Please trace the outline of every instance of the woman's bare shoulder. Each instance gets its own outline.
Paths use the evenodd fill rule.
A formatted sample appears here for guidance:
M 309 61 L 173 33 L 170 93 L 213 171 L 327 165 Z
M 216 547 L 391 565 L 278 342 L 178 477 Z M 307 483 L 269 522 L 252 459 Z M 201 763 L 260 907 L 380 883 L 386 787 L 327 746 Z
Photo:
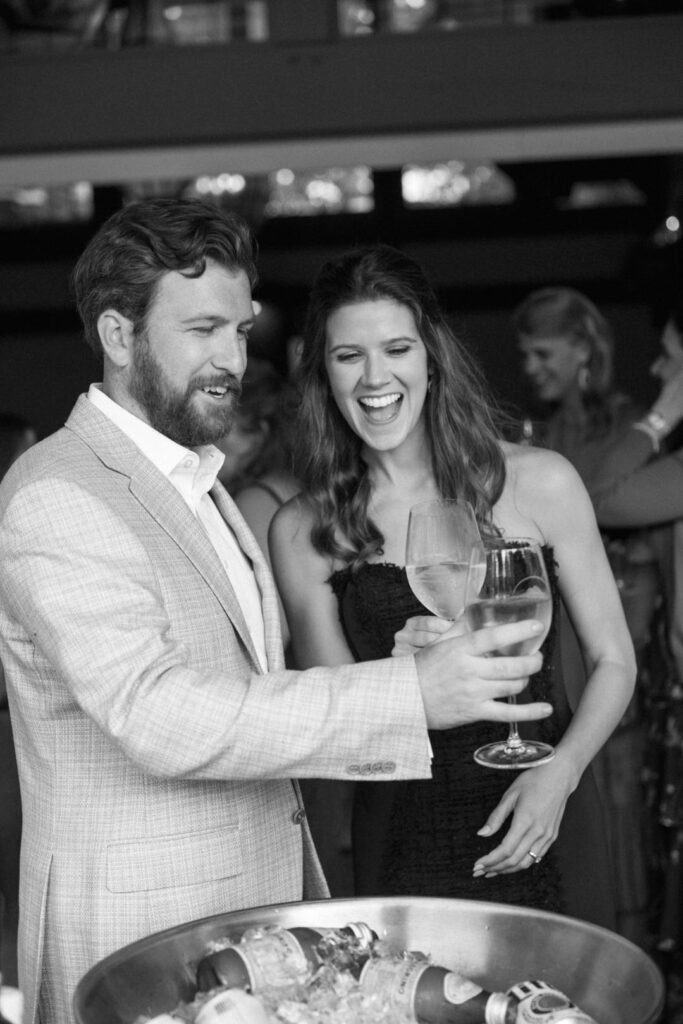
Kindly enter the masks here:
M 591 532 L 595 526 L 592 504 L 580 476 L 569 460 L 561 454 L 550 450 L 524 446 L 508 445 L 505 452 L 507 473 L 504 491 L 498 506 L 499 515 L 512 521 L 519 530 L 524 522 L 534 525 L 546 540 L 556 546 L 572 533 L 578 535 L 584 530 Z
M 278 510 L 271 522 L 268 539 L 269 549 L 276 579 L 289 614 L 294 608 L 293 602 L 303 602 L 307 605 L 313 600 L 324 600 L 317 589 L 324 586 L 334 567 L 333 560 L 314 546 L 312 539 L 314 520 L 313 510 L 309 502 L 302 494 L 293 497 Z
M 571 488 L 581 483 L 578 473 L 566 457 L 554 451 L 538 447 L 520 445 L 504 442 L 502 446 L 508 480 L 517 486 L 532 487 L 539 491 L 548 489 L 554 492 L 559 488 L 567 487 Z
M 310 533 L 314 520 L 312 507 L 307 499 L 302 493 L 293 496 L 281 506 L 273 516 L 270 529 L 271 541 L 274 537 L 278 542 L 300 545 L 304 541 L 310 544 Z

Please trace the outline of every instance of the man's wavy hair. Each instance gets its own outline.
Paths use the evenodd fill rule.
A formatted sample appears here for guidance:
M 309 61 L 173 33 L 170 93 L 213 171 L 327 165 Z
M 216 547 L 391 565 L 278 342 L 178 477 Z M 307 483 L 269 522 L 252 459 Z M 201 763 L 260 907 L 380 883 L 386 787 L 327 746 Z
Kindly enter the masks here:
M 299 376 L 301 396 L 300 417 L 296 448 L 296 468 L 314 515 L 311 540 L 317 551 L 357 566 L 382 552 L 384 538 L 367 513 L 371 487 L 361 441 L 342 416 L 330 393 L 325 363 L 328 319 L 338 307 L 366 301 L 391 300 L 411 310 L 427 352 L 430 387 L 425 402 L 426 424 L 431 443 L 433 472 L 442 497 L 469 499 L 484 530 L 490 529 L 491 509 L 502 490 L 505 478 L 504 462 L 498 439 L 500 435 L 498 412 L 479 368 L 450 329 L 421 267 L 413 260 L 391 246 L 378 245 L 353 250 L 325 264 L 312 287 L 307 311 Z
M 86 340 L 97 356 L 103 356 L 97 325 L 100 316 L 106 309 L 115 309 L 132 322 L 136 334 L 143 330 L 160 278 L 169 271 L 179 271 L 189 278 L 203 275 L 208 260 L 212 260 L 232 272 L 245 271 L 252 288 L 256 282 L 256 246 L 248 226 L 240 218 L 222 211 L 213 201 L 201 199 L 154 198 L 128 204 L 109 218 L 91 239 L 75 265 L 71 281 Z

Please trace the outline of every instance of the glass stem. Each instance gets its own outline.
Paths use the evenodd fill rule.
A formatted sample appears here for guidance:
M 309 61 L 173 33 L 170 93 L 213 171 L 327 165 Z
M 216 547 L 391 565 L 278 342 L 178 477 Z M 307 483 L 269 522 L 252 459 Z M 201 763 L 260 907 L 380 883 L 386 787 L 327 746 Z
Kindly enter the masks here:
M 523 742 L 519 734 L 517 721 L 512 721 L 509 726 L 509 732 L 506 744 L 506 750 L 511 750 L 516 751 L 523 747 Z M 515 705 L 517 702 L 515 694 L 508 697 L 508 703 Z

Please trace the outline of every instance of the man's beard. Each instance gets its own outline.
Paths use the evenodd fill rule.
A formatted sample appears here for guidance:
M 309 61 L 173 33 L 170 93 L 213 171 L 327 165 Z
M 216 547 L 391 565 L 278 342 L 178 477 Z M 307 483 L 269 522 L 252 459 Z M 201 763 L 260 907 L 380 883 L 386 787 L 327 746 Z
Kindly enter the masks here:
M 149 424 L 156 430 L 184 447 L 191 448 L 214 443 L 230 431 L 241 390 L 240 380 L 228 373 L 218 373 L 213 377 L 195 377 L 184 392 L 176 390 L 168 383 L 163 368 L 152 354 L 145 331 L 136 336 L 133 370 L 129 386 L 130 393 L 146 414 Z M 207 407 L 200 410 L 194 394 L 202 388 L 210 385 L 227 387 L 229 394 L 212 410 L 209 405 L 210 399 L 202 403 Z

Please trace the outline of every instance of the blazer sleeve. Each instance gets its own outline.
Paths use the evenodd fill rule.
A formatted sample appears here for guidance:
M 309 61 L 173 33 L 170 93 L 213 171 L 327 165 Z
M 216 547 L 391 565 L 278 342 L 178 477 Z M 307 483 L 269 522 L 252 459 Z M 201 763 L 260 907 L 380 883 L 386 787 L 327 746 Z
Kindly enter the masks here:
M 590 491 L 599 524 L 604 527 L 640 527 L 661 524 L 683 517 L 683 450 L 652 460 L 652 445 L 649 438 L 641 431 L 628 429 L 609 450 L 595 475 Z
M 187 608 L 193 644 L 180 640 L 165 607 L 157 571 L 143 542 L 124 515 L 86 489 L 62 479 L 43 479 L 16 490 L 9 501 L 0 528 L 0 596 L 6 621 L 17 699 L 52 700 L 52 715 L 85 713 L 126 756 L 148 773 L 163 776 L 210 779 L 258 779 L 292 777 L 350 777 L 374 766 L 382 779 L 430 776 L 425 717 L 413 658 L 392 658 L 359 666 L 261 674 L 253 669 L 237 639 L 217 641 L 217 636 L 234 636 L 228 616 L 209 627 L 200 607 Z

